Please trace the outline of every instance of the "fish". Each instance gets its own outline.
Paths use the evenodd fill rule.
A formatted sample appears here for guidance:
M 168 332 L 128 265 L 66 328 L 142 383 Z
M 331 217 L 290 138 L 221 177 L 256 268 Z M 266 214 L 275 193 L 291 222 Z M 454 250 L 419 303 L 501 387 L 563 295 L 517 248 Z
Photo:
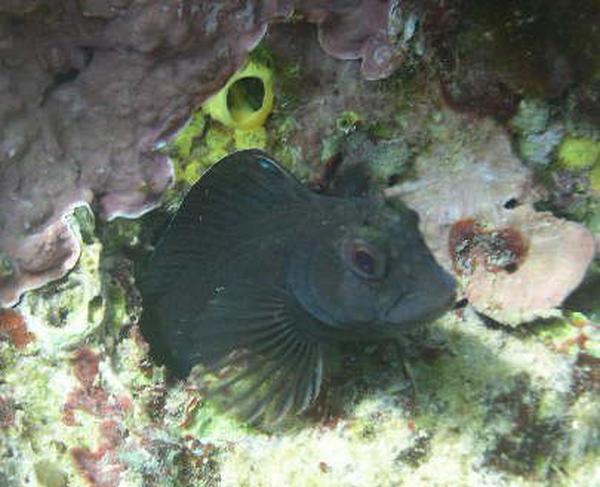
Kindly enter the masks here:
M 140 328 L 150 346 L 151 357 L 177 377 L 184 378 L 199 364 L 205 377 L 212 377 L 210 396 L 248 422 L 274 423 L 289 414 L 300 414 L 314 403 L 320 392 L 331 349 L 342 342 L 393 339 L 419 323 L 431 321 L 447 311 L 455 299 L 455 280 L 438 264 L 420 234 L 418 214 L 402 203 L 392 206 L 376 196 L 329 196 L 311 191 L 266 153 L 255 148 L 231 153 L 212 166 L 187 193 L 156 246 L 139 283 L 143 307 Z

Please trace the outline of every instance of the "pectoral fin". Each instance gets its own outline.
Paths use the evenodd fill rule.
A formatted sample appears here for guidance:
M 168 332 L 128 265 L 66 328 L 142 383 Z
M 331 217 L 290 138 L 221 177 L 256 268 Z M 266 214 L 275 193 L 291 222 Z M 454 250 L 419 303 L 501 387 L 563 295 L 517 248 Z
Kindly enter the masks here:
M 319 393 L 324 368 L 323 344 L 312 331 L 321 325 L 298 306 L 292 295 L 283 289 L 267 286 L 236 285 L 219 291 L 209 303 L 194 334 L 193 341 L 199 345 L 196 359 L 219 378 L 209 391 L 215 401 L 250 422 L 275 422 L 288 413 L 301 413 L 312 403 Z

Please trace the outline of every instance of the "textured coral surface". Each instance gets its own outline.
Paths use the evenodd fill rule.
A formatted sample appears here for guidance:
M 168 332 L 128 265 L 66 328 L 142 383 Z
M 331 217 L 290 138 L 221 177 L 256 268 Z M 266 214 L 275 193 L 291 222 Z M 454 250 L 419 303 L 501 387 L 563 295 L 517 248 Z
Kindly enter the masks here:
M 30 288 L 63 274 L 77 260 L 77 245 L 61 217 L 75 203 L 88 202 L 101 216 L 136 215 L 154 205 L 171 180 L 171 169 L 166 157 L 155 150 L 161 141 L 183 122 L 192 108 L 217 89 L 242 62 L 246 50 L 254 46 L 265 31 L 264 20 L 253 2 L 201 2 L 123 1 L 76 2 L 62 1 L 0 4 L 0 249 L 11 260 L 11 270 L 0 277 L 0 302 L 13 303 L 23 288 Z

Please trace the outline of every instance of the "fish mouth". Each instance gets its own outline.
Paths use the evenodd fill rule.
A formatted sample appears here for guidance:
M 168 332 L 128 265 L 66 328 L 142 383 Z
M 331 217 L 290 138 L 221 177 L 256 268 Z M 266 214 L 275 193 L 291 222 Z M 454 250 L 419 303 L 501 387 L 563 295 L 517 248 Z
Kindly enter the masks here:
M 454 279 L 449 275 L 445 273 L 436 285 L 431 287 L 431 289 L 414 291 L 402 294 L 387 308 L 382 317 L 384 322 L 391 325 L 397 325 L 409 323 L 427 322 L 435 320 L 444 314 L 454 303 L 456 299 L 456 284 Z

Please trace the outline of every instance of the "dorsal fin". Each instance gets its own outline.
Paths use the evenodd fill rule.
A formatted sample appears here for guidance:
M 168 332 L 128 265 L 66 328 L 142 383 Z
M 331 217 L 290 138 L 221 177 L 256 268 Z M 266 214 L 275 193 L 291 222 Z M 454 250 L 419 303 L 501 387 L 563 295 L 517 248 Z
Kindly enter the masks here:
M 145 296 L 158 295 L 180 274 L 181 270 L 191 265 L 205 267 L 204 261 L 210 262 L 222 250 L 237 242 L 240 234 L 247 236 L 259 221 L 268 222 L 270 213 L 288 211 L 305 206 L 313 194 L 293 176 L 260 150 L 252 149 L 233 153 L 213 165 L 190 190 L 169 225 L 164 236 L 158 245 L 141 283 L 142 292 Z M 264 232 L 264 224 L 260 230 Z

